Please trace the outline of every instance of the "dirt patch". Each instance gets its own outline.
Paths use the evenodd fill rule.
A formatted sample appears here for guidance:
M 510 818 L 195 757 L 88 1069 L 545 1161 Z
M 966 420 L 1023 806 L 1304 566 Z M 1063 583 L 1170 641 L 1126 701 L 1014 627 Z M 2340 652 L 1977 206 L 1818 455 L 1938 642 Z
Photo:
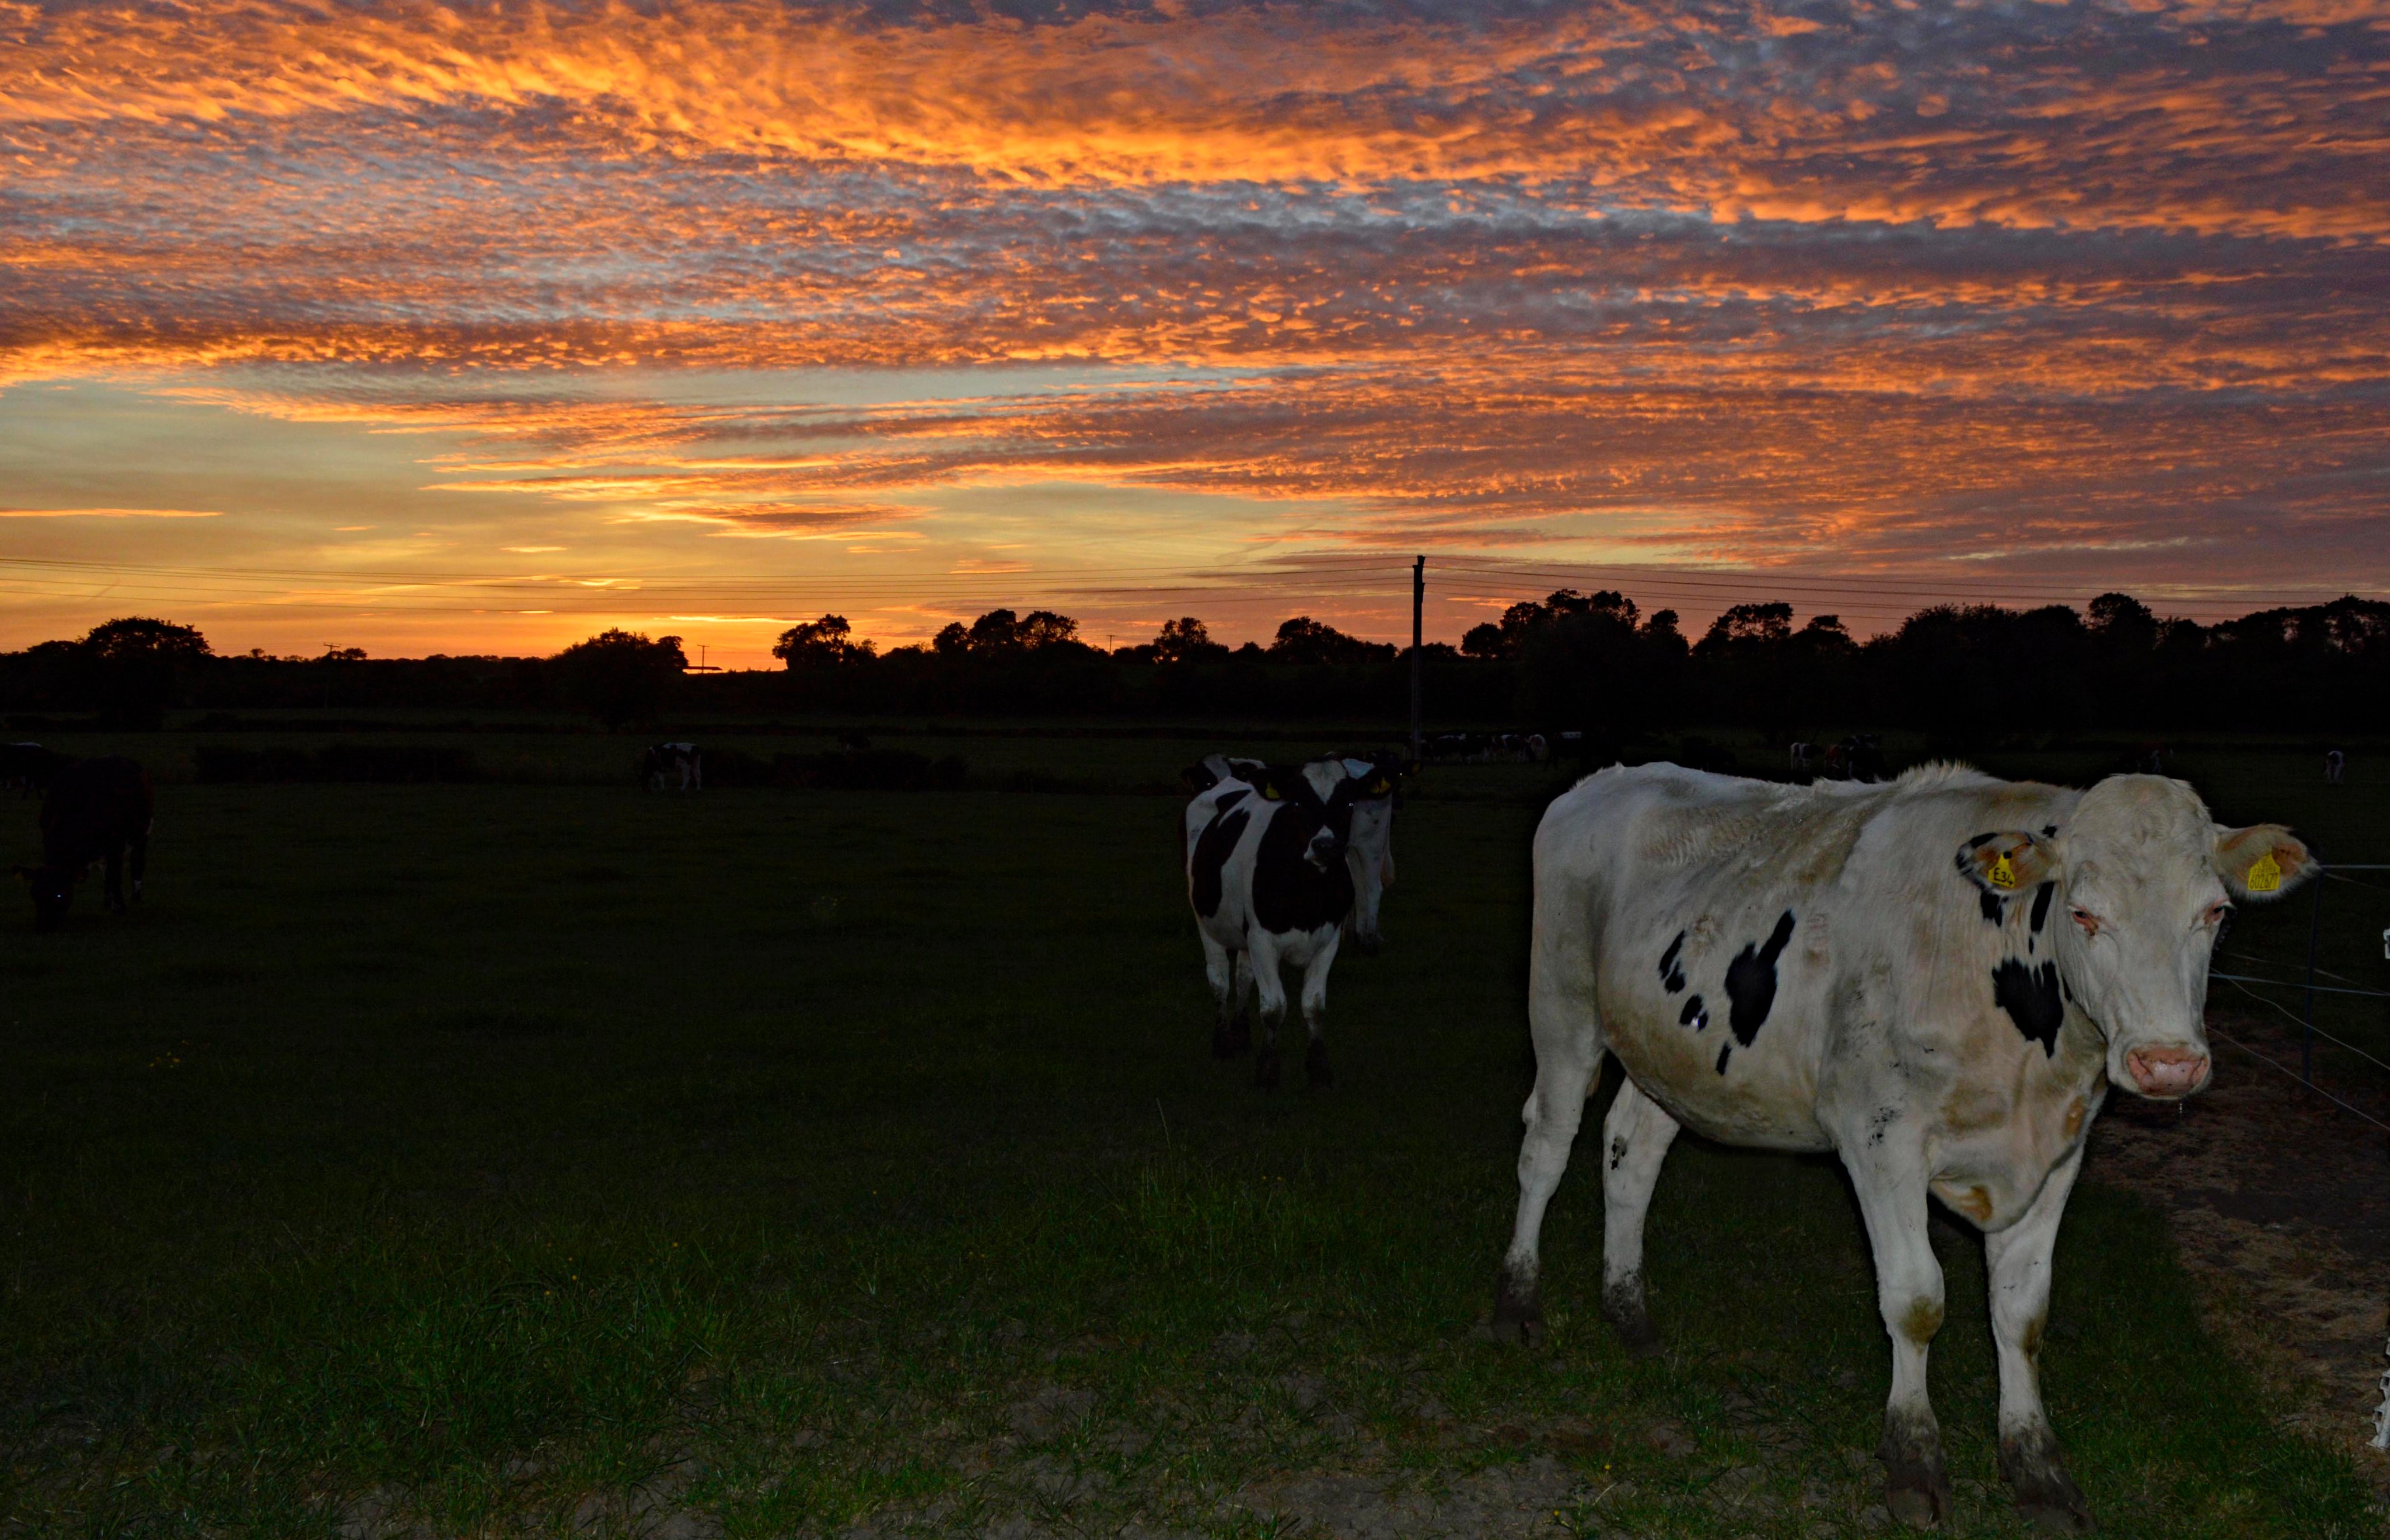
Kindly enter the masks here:
M 2371 1447 L 2390 1334 L 2390 1136 L 2220 1040 L 2214 1087 L 2185 1104 L 2159 1104 L 2116 1095 L 2095 1126 L 2087 1169 L 2094 1177 L 2140 1192 L 2167 1209 L 2186 1264 L 2210 1304 L 2210 1323 L 2254 1365 L 2297 1432 L 2348 1452 L 2361 1475 L 2390 1501 L 2390 1454 Z M 2296 1047 L 2266 1023 L 2231 1011 L 2211 1013 L 2211 1030 L 2283 1065 L 2296 1064 Z M 2334 1094 L 2390 1122 L 2390 1097 L 2333 1079 Z

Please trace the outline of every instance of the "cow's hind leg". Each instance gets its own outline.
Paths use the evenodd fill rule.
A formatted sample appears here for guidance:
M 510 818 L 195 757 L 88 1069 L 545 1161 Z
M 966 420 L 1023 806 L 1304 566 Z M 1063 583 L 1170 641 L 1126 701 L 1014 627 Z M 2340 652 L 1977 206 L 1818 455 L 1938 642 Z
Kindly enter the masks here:
M 1288 1003 L 1280 969 L 1280 953 L 1274 937 L 1257 929 L 1248 931 L 1248 951 L 1257 995 L 1262 1041 L 1255 1056 L 1254 1084 L 1261 1089 L 1275 1089 L 1280 1083 L 1281 1068 L 1279 1048 L 1279 1034 Z
M 124 912 L 127 907 L 124 892 L 124 847 L 121 844 L 110 844 L 104 858 L 104 907 L 110 911 Z
M 1879 1454 L 1887 1469 L 1887 1505 L 1895 1517 L 1914 1527 L 1933 1528 L 1950 1515 L 1950 1484 L 1927 1387 L 1928 1349 L 1944 1318 L 1944 1282 L 1928 1237 L 1928 1209 L 1921 1152 L 1912 1148 L 1897 1153 L 1885 1147 L 1865 1147 L 1876 1152 L 1873 1159 L 1855 1159 L 1847 1149 L 1844 1155 L 1870 1239 L 1878 1282 L 1879 1306 L 1893 1349 L 1893 1377 Z
M 1643 1235 L 1647 1210 L 1664 1158 L 1679 1130 L 1679 1123 L 1628 1080 L 1622 1087 L 1604 1123 L 1603 1161 L 1604 1209 L 1603 1312 L 1629 1351 L 1644 1356 L 1658 1352 L 1660 1341 L 1648 1314 L 1643 1267 Z
M 1539 1236 L 1545 1211 L 1564 1173 L 1590 1086 L 1604 1053 L 1599 1038 L 1589 1028 L 1558 1042 L 1548 1041 L 1541 1031 L 1536 1033 L 1537 1071 L 1535 1085 L 1522 1110 L 1525 1130 L 1518 1163 L 1520 1195 L 1512 1239 L 1504 1260 L 1492 1323 L 1497 1340 L 1530 1344 L 1541 1341 L 1545 1332 L 1540 1304 Z
M 146 828 L 132 838 L 129 854 L 129 873 L 131 880 L 131 896 L 134 903 L 139 903 L 143 894 L 146 873 L 146 863 L 148 834 Z
M 1307 1033 L 1305 1061 L 1306 1083 L 1311 1089 L 1323 1090 L 1333 1087 L 1333 1074 L 1329 1063 L 1325 1034 L 1325 998 L 1328 977 L 1341 942 L 1341 930 L 1331 930 L 1326 943 L 1317 948 L 1304 969 L 1301 996 L 1301 1005 Z
M 2052 1173 L 2031 1208 L 2010 1228 L 1985 1237 L 1991 1313 L 1999 1372 L 1998 1468 L 2025 1517 L 2047 1529 L 2078 1533 L 2094 1527 L 2088 1505 L 2068 1474 L 2039 1393 L 2037 1360 L 2046 1325 L 2054 1243 L 2061 1217 L 2083 1156 L 2080 1149 Z

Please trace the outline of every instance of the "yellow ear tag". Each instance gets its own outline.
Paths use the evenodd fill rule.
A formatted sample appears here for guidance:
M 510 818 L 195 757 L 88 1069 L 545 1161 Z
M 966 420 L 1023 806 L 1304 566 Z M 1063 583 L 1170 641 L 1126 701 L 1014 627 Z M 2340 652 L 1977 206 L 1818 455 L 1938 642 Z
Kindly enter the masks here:
M 1279 795 L 1274 788 L 1266 785 L 1261 788 L 1262 793 L 1266 800 L 1275 801 L 1280 800 Z
M 2245 884 L 2249 891 L 2255 892 L 2269 892 L 2281 890 L 2281 869 L 2268 851 L 2250 866 L 2246 872 Z
M 2001 853 L 1987 875 L 1987 879 L 1991 886 L 2001 889 L 2014 889 L 2017 881 L 2015 871 L 2009 854 Z

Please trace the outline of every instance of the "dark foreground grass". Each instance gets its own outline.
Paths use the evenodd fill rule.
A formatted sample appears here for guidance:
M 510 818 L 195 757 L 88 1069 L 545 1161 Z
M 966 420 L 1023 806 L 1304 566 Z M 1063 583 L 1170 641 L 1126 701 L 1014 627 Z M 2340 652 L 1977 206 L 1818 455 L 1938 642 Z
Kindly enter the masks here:
M 1665 1358 L 1626 1362 L 1598 1322 L 1599 1181 L 1574 1173 L 1547 1226 L 1553 1347 L 1528 1356 L 1478 1337 L 1510 1209 L 1517 1110 L 1533 1072 L 1522 1016 L 1526 804 L 1419 802 L 1406 817 L 1385 956 L 1341 964 L 1333 991 L 1338 1090 L 1260 1096 L 1205 1057 L 1209 1006 L 1176 873 L 1176 804 L 1163 798 L 719 794 L 680 800 L 596 789 L 166 788 L 149 904 L 127 921 L 92 913 L 49 937 L 0 912 L 4 1020 L 0 1524 L 57 1534 L 653 1534 L 1319 1532 L 1383 1495 L 1414 1531 L 1783 1536 L 1858 1533 L 1880 1521 L 1871 1451 L 1888 1366 L 1857 1219 L 1833 1165 L 1680 1144 L 1655 1203 L 1651 1251 Z M 2158 1219 L 2093 1174 L 2062 1239 L 2047 1392 L 2078 1476 L 2114 1535 L 2376 1534 L 2342 1461 L 2272 1431 L 2249 1382 L 2206 1340 Z M 2017 1532 L 1993 1472 L 1991 1365 L 1978 1242 L 1941 1231 L 1952 1307 L 1934 1367 L 1965 1534 Z

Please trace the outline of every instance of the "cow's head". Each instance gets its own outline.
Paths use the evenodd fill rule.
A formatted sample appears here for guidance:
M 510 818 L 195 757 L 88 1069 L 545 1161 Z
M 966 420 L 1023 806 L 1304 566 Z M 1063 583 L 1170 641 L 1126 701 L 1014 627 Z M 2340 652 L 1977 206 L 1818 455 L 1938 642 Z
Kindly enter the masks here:
M 13 870 L 26 882 L 34 905 L 36 929 L 51 930 L 61 923 L 70 906 L 78 872 L 49 866 L 18 866 Z
M 2320 868 L 2305 845 L 2281 826 L 2268 823 L 2234 829 L 2215 823 L 2196 793 L 2181 781 L 2148 775 L 2120 775 L 2104 779 L 2085 795 L 2066 823 L 2035 831 L 1998 831 L 1966 841 L 1959 853 L 1959 868 L 1985 892 L 2027 903 L 2037 944 L 2054 954 L 2062 990 L 2106 1035 L 2108 1078 L 2143 1097 L 2171 1100 L 2203 1089 L 2211 1072 L 2204 1013 L 2210 953 L 2235 902 L 2267 902 L 2281 896 Z

